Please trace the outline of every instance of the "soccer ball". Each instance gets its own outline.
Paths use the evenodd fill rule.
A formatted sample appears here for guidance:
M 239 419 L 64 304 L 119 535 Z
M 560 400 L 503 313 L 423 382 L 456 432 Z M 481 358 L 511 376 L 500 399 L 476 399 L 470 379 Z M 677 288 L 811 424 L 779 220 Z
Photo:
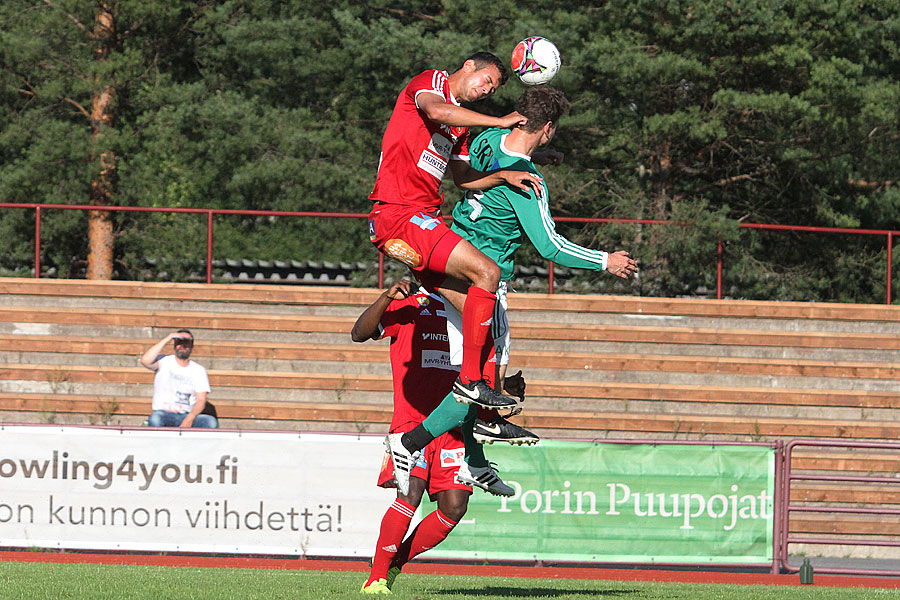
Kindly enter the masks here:
M 512 69 L 523 83 L 527 85 L 535 85 L 548 83 L 555 77 L 561 65 L 561 57 L 559 51 L 555 45 L 547 39 L 539 36 L 532 36 L 523 40 L 516 45 L 512 53 L 511 62 Z

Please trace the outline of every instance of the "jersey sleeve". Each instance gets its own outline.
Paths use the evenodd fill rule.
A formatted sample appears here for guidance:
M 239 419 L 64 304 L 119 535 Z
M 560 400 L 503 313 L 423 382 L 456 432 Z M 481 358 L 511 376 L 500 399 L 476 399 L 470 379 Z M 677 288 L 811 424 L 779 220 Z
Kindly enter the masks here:
M 549 211 L 547 188 L 545 182 L 542 186 L 543 193 L 540 198 L 532 189 L 527 192 L 507 187 L 509 191 L 508 196 L 523 231 L 543 258 L 565 267 L 601 271 L 606 269 L 608 252 L 585 248 L 570 241 L 556 232 L 555 224 Z M 515 170 L 515 164 L 508 169 Z
M 418 99 L 421 93 L 432 93 L 444 98 L 444 87 L 447 81 L 446 75 L 442 72 L 438 70 L 428 70 L 418 75 L 412 79 L 405 90 L 411 97 L 417 108 L 419 108 Z

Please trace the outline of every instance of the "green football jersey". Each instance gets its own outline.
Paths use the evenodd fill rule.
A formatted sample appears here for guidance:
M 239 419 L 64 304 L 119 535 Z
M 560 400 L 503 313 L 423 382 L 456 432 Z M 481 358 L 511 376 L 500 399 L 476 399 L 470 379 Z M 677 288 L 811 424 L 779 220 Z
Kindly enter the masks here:
M 527 237 L 543 257 L 565 267 L 600 271 L 606 269 L 607 253 L 582 247 L 557 234 L 548 206 L 548 191 L 546 183 L 542 183 L 540 196 L 532 190 L 526 191 L 505 184 L 481 191 L 468 191 L 454 209 L 452 229 L 497 263 L 501 270 L 501 279 L 505 281 L 512 278 L 514 271 L 514 254 L 523 242 L 523 235 Z M 532 172 L 543 178 L 529 156 L 511 151 L 505 147 L 505 139 L 510 130 L 493 128 L 484 131 L 471 142 L 469 155 L 471 167 L 481 171 L 510 170 Z

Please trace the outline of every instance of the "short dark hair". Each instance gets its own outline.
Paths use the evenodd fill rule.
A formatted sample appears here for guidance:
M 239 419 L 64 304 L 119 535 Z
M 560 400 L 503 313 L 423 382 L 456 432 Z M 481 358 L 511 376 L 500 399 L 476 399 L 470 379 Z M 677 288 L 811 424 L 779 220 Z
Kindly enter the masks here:
M 190 330 L 186 329 L 180 329 L 176 331 L 178 332 L 176 333 L 187 333 L 191 338 L 193 341 L 193 335 Z
M 498 85 L 498 87 L 502 85 L 507 81 L 509 74 L 502 60 L 490 52 L 481 51 L 471 55 L 465 59 L 463 64 L 469 60 L 474 61 L 477 70 L 493 65 L 498 69 L 501 79 Z
M 548 122 L 558 123 L 560 118 L 569 110 L 569 103 L 561 91 L 547 85 L 537 85 L 526 88 L 517 101 L 515 110 L 527 118 L 527 122 L 521 127 L 528 132 L 536 132 Z

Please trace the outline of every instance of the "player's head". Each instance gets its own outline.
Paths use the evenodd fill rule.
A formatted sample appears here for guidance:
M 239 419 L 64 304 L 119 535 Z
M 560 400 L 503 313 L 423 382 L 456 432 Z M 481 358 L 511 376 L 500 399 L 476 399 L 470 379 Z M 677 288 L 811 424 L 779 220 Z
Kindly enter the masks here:
M 177 337 L 173 339 L 176 357 L 182 359 L 187 359 L 191 354 L 194 342 L 192 334 L 188 329 L 179 329 L 176 333 L 183 334 L 182 337 Z
M 492 95 L 508 78 L 508 72 L 503 62 L 496 56 L 488 52 L 477 52 L 465 60 L 457 73 L 462 73 L 463 77 L 459 101 L 471 102 Z
M 528 119 L 526 123 L 520 126 L 525 132 L 534 133 L 543 130 L 547 133 L 548 138 L 545 142 L 552 138 L 560 119 L 569 110 L 569 103 L 561 91 L 547 85 L 537 85 L 526 88 L 517 101 L 515 110 Z

